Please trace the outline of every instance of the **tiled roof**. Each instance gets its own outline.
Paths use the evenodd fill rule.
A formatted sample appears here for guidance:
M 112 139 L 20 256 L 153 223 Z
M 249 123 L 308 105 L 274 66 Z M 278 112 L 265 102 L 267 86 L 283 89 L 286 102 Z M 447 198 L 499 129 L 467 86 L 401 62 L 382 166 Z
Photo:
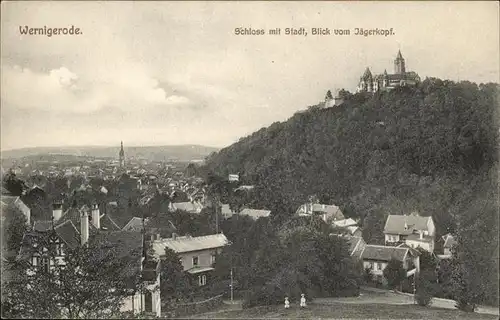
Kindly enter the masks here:
M 363 249 L 363 247 L 364 241 L 362 237 L 347 237 L 347 240 L 349 244 L 349 252 L 350 254 L 358 257 L 360 256 Z
M 106 214 L 101 218 L 100 223 L 100 225 L 103 230 L 103 228 L 106 230 L 113 231 L 117 231 L 121 230 L 121 229 L 108 214 Z
M 247 215 L 255 219 L 257 219 L 261 217 L 269 217 L 271 213 L 271 211 L 269 210 L 263 210 L 244 208 L 246 209 L 241 210 L 240 215 Z
M 101 244 L 101 252 L 96 253 L 97 256 L 104 254 L 106 250 L 112 250 L 115 258 L 118 259 L 126 259 L 128 266 L 121 270 L 117 270 L 116 272 L 120 272 L 128 278 L 127 285 L 132 289 L 136 289 L 136 280 L 141 271 L 141 266 L 143 250 L 143 240 L 142 233 L 136 232 L 117 231 L 115 232 L 100 232 L 91 240 Z
M 181 253 L 197 251 L 222 247 L 228 244 L 228 241 L 224 234 L 214 234 L 216 235 L 211 235 L 196 237 L 192 237 L 188 236 L 172 238 L 168 239 L 164 239 L 153 242 L 153 249 L 156 255 L 160 256 L 164 255 L 164 251 L 166 247 L 167 247 L 176 252 Z
M 384 233 L 389 234 L 393 234 L 408 235 L 413 233 L 413 230 L 428 230 L 427 223 L 431 217 L 422 217 L 416 214 L 412 214 L 410 215 L 389 215 L 386 221 L 384 229 Z M 405 231 L 405 222 L 408 228 Z
M 143 228 L 143 219 L 138 217 L 133 217 L 124 227 L 122 230 L 125 231 L 141 231 Z
M 408 252 L 408 248 L 402 248 L 389 246 L 371 245 L 366 245 L 362 253 L 361 258 L 365 260 L 388 261 L 392 259 L 396 259 L 397 260 L 402 261 Z
M 196 212 L 201 210 L 202 208 L 203 207 L 199 204 L 191 202 L 180 202 L 176 203 L 172 203 L 172 208 L 175 210 L 180 210 L 190 212 Z
M 80 234 L 72 222 L 68 220 L 61 224 L 57 225 L 54 229 L 55 231 L 59 236 L 68 246 L 68 247 L 73 248 L 77 247 L 80 243 Z
M 356 224 L 358 223 L 351 218 L 349 218 L 347 219 L 337 220 L 333 222 L 336 226 L 341 227 L 346 227 L 358 225 Z
M 33 226 L 33 230 L 39 232 L 46 232 L 52 229 L 53 225 L 53 222 L 49 220 L 39 220 L 35 221 Z

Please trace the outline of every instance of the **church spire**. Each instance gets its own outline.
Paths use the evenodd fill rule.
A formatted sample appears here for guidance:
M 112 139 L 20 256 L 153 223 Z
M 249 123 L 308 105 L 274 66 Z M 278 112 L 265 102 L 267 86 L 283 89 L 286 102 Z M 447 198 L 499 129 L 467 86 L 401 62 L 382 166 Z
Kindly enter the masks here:
M 122 167 L 123 168 L 125 164 L 125 158 L 123 146 L 123 141 L 121 141 L 121 147 L 119 153 L 119 159 L 120 167 Z

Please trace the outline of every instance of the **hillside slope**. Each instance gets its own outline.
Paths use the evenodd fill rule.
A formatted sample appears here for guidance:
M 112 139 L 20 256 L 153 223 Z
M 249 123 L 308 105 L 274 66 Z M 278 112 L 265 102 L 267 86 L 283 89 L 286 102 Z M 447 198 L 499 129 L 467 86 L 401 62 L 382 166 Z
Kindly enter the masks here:
M 460 201 L 469 202 L 475 181 L 486 180 L 497 161 L 499 128 L 497 111 L 499 88 L 496 84 L 478 85 L 468 82 L 457 83 L 435 79 L 426 79 L 419 88 L 402 88 L 389 92 L 372 95 L 357 94 L 349 97 L 344 104 L 338 107 L 323 109 L 312 107 L 306 112 L 297 113 L 288 120 L 262 129 L 213 155 L 207 162 L 208 169 L 222 176 L 239 171 L 245 182 L 257 184 L 259 191 L 255 205 L 272 209 L 279 203 L 283 210 L 293 210 L 311 195 L 317 195 L 322 203 L 334 203 L 341 206 L 348 214 L 368 219 L 382 208 L 386 212 L 401 213 L 411 210 L 420 210 L 423 215 L 434 215 L 442 232 L 453 228 L 453 217 Z
M 128 158 L 146 159 L 158 161 L 169 160 L 201 160 L 213 152 L 218 151 L 217 148 L 195 145 L 181 145 L 177 146 L 152 146 L 130 147 L 125 146 L 125 153 Z M 108 158 L 117 158 L 119 150 L 119 145 L 115 147 L 101 147 L 91 146 L 69 147 L 48 147 L 26 148 L 12 150 L 2 151 L 2 158 L 18 158 L 42 155 L 56 154 L 60 155 L 77 156 Z

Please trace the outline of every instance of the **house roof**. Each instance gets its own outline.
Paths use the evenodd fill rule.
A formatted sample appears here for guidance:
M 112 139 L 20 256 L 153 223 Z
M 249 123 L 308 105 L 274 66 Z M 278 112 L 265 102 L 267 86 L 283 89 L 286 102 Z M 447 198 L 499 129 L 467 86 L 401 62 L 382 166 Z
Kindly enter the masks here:
M 138 217 L 132 217 L 132 219 L 121 229 L 124 231 L 141 231 L 143 228 L 143 219 Z
M 78 246 L 80 242 L 78 231 L 71 221 L 68 220 L 58 225 L 52 229 L 52 221 L 35 221 L 33 230 L 26 232 L 23 236 L 21 247 L 18 257 L 20 259 L 25 259 L 30 257 L 35 243 L 39 243 L 43 241 L 47 241 L 51 235 L 55 234 L 63 241 L 64 241 L 69 248 L 74 248 Z
M 167 239 L 155 240 L 152 245 L 154 251 L 157 256 L 163 256 L 166 246 L 177 253 L 181 253 L 197 251 L 203 250 L 223 247 L 228 244 L 228 240 L 224 234 L 215 234 L 211 235 L 196 237 L 192 237 L 188 236 L 172 238 Z
M 116 259 L 124 259 L 128 262 L 128 266 L 118 272 L 122 272 L 122 275 L 126 276 L 129 280 L 127 284 L 131 289 L 136 289 L 136 282 L 135 280 L 141 271 L 141 265 L 143 254 L 143 238 L 142 233 L 138 232 L 118 231 L 113 232 L 99 232 L 92 240 L 101 244 L 101 252 L 96 252 L 97 256 L 104 254 L 106 250 L 111 250 Z
M 79 235 L 80 235 L 79 231 L 77 230 L 75 226 L 72 222 L 68 220 L 58 225 L 54 228 L 54 230 L 58 235 L 68 246 L 68 247 L 73 248 L 77 247 L 80 243 Z
M 199 204 L 191 202 L 180 202 L 176 203 L 172 203 L 172 208 L 175 210 L 180 210 L 190 212 L 194 212 L 198 211 L 202 209 L 202 206 Z
M 428 223 L 431 217 L 422 217 L 415 213 L 410 215 L 388 215 L 384 228 L 384 234 L 393 234 L 408 235 L 412 234 L 414 230 L 428 230 Z M 405 230 L 405 223 L 407 227 Z
M 361 255 L 361 259 L 365 260 L 388 261 L 392 259 L 397 259 L 395 260 L 403 261 L 408 252 L 409 248 L 403 248 L 390 246 L 372 245 L 366 245 Z
M 347 218 L 349 219 L 345 219 L 333 221 L 334 224 L 339 227 L 343 227 L 356 226 L 357 224 L 357 222 L 351 218 Z
M 444 240 L 444 243 L 443 248 L 447 248 L 451 249 L 453 245 L 457 244 L 456 243 L 456 240 L 454 238 L 451 234 L 446 234 L 448 235 L 443 236 Z
M 46 232 L 51 230 L 53 226 L 53 222 L 49 220 L 38 220 L 34 222 L 33 226 L 33 230 L 37 232 Z
M 263 210 L 244 208 L 246 209 L 241 210 L 239 214 L 242 215 L 247 215 L 255 219 L 257 219 L 261 217 L 268 217 L 271 213 L 271 211 L 269 210 Z
M 364 241 L 362 237 L 346 237 L 347 240 L 349 244 L 349 253 L 358 257 L 361 255 L 363 248 L 362 243 L 363 245 Z

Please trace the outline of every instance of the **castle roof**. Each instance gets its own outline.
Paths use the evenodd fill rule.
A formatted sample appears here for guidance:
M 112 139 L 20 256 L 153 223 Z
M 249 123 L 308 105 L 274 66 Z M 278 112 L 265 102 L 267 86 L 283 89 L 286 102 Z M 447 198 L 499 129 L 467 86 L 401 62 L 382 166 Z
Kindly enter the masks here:
M 367 67 L 362 77 L 364 79 L 370 79 L 372 78 L 372 74 L 369 68 L 370 67 Z

